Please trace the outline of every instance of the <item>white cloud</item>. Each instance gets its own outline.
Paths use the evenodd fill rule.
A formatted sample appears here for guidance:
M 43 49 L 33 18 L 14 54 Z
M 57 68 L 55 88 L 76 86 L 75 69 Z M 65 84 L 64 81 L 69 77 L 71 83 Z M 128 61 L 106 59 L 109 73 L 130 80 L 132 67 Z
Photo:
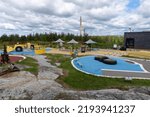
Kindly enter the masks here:
M 8 30 L 15 30 L 16 28 L 13 24 L 7 23 L 2 23 L 1 25 L 0 23 L 0 28 L 2 28 Z
M 150 12 L 148 11 L 150 8 L 150 1 L 148 0 L 141 0 L 141 4 L 137 11 L 138 13 L 142 15 L 142 16 L 148 18 L 146 17 L 150 17 Z
M 83 19 L 83 24 L 86 30 L 90 34 L 102 35 L 109 34 L 123 34 L 125 30 L 126 32 L 130 26 L 131 27 L 138 31 L 150 30 L 150 12 L 148 12 L 150 5 L 149 0 L 141 0 L 141 3 L 139 7 L 130 11 L 128 10 L 127 5 L 130 0 L 28 0 L 0 0 L 0 28 L 1 32 L 8 33 L 19 33 L 26 32 L 24 33 L 39 32 L 50 32 L 48 31 L 64 32 L 69 33 L 67 32 L 75 33 L 75 34 L 79 33 L 79 19 L 81 15 Z

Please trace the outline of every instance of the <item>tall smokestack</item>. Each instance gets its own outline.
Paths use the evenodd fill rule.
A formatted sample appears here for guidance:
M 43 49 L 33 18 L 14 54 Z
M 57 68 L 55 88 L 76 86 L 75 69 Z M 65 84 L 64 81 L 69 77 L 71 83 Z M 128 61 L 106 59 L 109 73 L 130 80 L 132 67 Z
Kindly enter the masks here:
M 82 21 L 82 17 L 80 15 L 80 36 L 83 36 L 83 28 Z

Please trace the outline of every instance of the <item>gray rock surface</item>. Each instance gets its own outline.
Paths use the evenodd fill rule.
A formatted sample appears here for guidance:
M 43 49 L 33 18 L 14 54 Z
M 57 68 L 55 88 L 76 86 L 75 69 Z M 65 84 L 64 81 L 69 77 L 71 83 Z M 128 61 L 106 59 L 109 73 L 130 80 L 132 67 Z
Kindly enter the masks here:
M 148 100 L 150 99 L 150 95 L 146 93 L 145 92 L 145 91 L 148 92 L 150 91 L 148 88 L 145 88 L 143 86 L 142 90 L 144 89 L 144 93 L 143 91 L 135 91 L 138 89 L 131 89 L 128 91 L 123 91 L 116 89 L 111 89 L 91 91 L 79 91 L 81 92 L 74 91 L 70 91 L 61 93 L 54 98 L 56 99 L 71 99 L 75 100 L 73 99 L 85 100 L 89 99 L 94 100 L 92 99 L 97 100 Z
M 77 100 L 75 99 L 84 100 L 91 99 L 91 100 L 95 99 L 96 100 L 125 100 L 130 99 L 135 100 L 133 99 L 140 100 L 138 99 L 146 100 L 150 99 L 150 87 L 133 88 L 127 91 L 122 91 L 118 89 L 107 89 L 103 90 L 83 91 L 75 91 L 70 89 L 66 89 L 61 85 L 55 81 L 59 76 L 63 74 L 63 71 L 55 66 L 54 66 L 47 62 L 47 58 L 46 60 L 44 55 L 37 55 L 32 57 L 38 61 L 39 67 L 39 71 L 38 76 L 36 76 L 28 72 L 23 71 L 6 74 L 7 75 L 0 76 L 0 99 L 15 99 L 20 100 L 24 99 L 29 100 L 29 99 L 38 100 L 47 100 L 56 99 L 65 100 L 69 99 Z

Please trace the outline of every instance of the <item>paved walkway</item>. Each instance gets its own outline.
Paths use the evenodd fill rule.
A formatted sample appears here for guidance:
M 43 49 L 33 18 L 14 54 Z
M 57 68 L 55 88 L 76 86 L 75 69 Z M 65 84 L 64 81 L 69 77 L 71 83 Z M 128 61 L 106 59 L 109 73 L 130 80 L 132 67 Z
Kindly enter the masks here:
M 138 63 L 142 64 L 146 71 L 147 70 L 149 73 L 150 71 L 150 61 L 144 60 L 140 59 L 142 60 L 139 59 L 139 60 L 134 59 L 132 60 Z
M 143 64 L 144 69 L 149 72 L 149 73 L 144 73 L 146 72 L 141 73 L 135 72 L 127 72 L 115 71 L 111 71 L 103 70 L 103 74 L 107 76 L 111 76 L 126 77 L 133 77 L 139 79 L 150 79 L 150 65 L 150 61 L 145 60 L 141 59 L 136 59 L 130 58 L 132 59 L 128 58 L 131 60 L 141 64 L 142 66 Z

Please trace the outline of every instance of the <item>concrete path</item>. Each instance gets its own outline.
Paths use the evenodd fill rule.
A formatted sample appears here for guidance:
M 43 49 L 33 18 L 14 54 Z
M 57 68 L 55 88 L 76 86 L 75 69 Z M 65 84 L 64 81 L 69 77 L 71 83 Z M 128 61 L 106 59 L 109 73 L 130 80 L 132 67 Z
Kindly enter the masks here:
M 126 77 L 133 77 L 137 79 L 149 79 L 150 81 L 150 61 L 142 59 L 137 59 L 129 58 L 129 60 L 131 60 L 135 62 L 140 63 L 147 72 L 139 72 L 141 73 L 137 72 L 129 72 L 115 71 L 107 70 L 103 70 L 103 74 L 107 76 L 111 76 Z

